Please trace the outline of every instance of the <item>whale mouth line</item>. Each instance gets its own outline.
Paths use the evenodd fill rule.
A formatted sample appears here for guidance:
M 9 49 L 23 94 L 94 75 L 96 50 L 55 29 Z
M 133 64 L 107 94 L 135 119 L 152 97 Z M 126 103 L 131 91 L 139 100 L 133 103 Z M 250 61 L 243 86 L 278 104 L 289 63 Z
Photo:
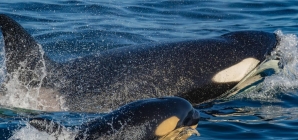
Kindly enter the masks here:
M 238 84 L 221 96 L 218 98 L 225 99 L 229 99 L 233 97 L 235 95 L 244 91 L 246 91 L 255 87 L 265 79 L 265 77 L 270 76 L 274 74 L 276 74 L 280 72 L 283 66 L 282 65 L 280 62 L 280 57 L 274 55 L 274 56 L 266 58 L 265 60 L 256 67 L 241 80 Z

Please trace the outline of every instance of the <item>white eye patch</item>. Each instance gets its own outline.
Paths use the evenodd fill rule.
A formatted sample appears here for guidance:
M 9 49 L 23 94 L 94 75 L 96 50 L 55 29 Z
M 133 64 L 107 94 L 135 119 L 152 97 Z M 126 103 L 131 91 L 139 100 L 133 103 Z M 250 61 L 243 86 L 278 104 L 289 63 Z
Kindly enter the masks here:
M 239 82 L 242 79 L 252 70 L 257 66 L 260 61 L 254 58 L 247 58 L 238 63 L 219 72 L 213 76 L 212 81 L 219 83 L 235 82 Z

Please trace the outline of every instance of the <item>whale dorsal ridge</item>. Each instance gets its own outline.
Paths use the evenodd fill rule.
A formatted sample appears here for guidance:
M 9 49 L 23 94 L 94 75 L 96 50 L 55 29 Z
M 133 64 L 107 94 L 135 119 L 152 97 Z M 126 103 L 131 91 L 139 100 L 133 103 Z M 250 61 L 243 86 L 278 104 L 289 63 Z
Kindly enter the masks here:
M 39 82 L 40 80 L 40 75 L 41 69 L 43 66 L 43 62 L 40 60 L 43 60 L 43 57 L 41 53 L 41 48 L 30 34 L 18 23 L 6 15 L 0 14 L 0 25 L 4 39 L 5 47 L 4 45 L 6 64 L 6 69 L 8 74 L 17 73 L 19 74 L 18 78 L 26 84 L 32 84 L 32 79 L 38 79 Z

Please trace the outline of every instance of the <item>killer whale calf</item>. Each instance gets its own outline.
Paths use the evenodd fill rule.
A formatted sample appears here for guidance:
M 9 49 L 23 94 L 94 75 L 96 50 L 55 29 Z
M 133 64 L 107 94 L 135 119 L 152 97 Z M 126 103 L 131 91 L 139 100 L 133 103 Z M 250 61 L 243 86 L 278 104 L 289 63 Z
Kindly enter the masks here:
M 80 140 L 83 139 L 123 139 L 127 138 L 132 139 L 158 139 L 162 140 L 173 139 L 186 139 L 192 135 L 200 135 L 196 129 L 200 116 L 198 111 L 194 109 L 188 101 L 182 98 L 176 97 L 166 97 L 164 98 L 153 98 L 136 101 L 123 106 L 116 110 L 101 117 L 96 118 L 83 123 L 78 132 L 74 132 L 74 139 Z M 43 118 L 32 118 L 29 123 L 38 130 L 57 137 L 62 134 L 65 127 L 56 122 Z
M 220 36 L 208 39 L 201 39 L 168 43 L 159 43 L 143 44 L 132 46 L 121 47 L 101 52 L 97 54 L 75 59 L 67 62 L 62 63 L 54 62 L 43 52 L 41 47 L 27 31 L 19 24 L 8 16 L 0 14 L 0 24 L 4 39 L 4 45 L 7 75 L 7 80 L 4 84 L 4 87 L 12 81 L 17 79 L 20 83 L 20 87 L 27 92 L 31 89 L 38 90 L 36 105 L 38 109 L 56 111 L 62 110 L 92 112 L 100 112 L 113 110 L 124 104 L 137 100 L 151 98 L 169 96 L 178 96 L 186 99 L 195 105 L 221 97 L 224 95 L 232 95 L 260 80 L 266 71 L 272 69 L 276 72 L 278 71 L 278 59 L 269 57 L 278 43 L 278 38 L 275 34 L 261 31 L 240 31 L 228 33 Z M 9 94 L 9 88 L 2 94 L 5 95 Z

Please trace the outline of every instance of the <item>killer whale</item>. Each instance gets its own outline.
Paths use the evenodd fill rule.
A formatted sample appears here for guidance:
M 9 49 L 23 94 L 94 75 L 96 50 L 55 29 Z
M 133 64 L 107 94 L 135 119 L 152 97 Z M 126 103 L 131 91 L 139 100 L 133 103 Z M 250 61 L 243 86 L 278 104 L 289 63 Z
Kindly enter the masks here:
M 38 102 L 42 102 L 41 110 L 59 110 L 63 107 L 70 111 L 99 112 L 113 110 L 124 104 L 137 100 L 148 98 L 171 96 L 178 96 L 186 99 L 192 103 L 197 104 L 218 98 L 225 94 L 234 87 L 247 75 L 258 75 L 249 73 L 264 62 L 271 51 L 276 47 L 278 40 L 275 34 L 261 31 L 241 31 L 229 33 L 216 37 L 208 39 L 201 39 L 168 43 L 153 43 L 122 47 L 104 51 L 95 55 L 80 58 L 63 63 L 54 62 L 43 53 L 41 47 L 27 31 L 19 24 L 8 16 L 2 14 L 0 17 L 0 24 L 5 43 L 4 47 L 8 79 L 6 84 L 13 79 L 18 79 L 25 90 L 38 88 L 39 92 L 38 97 Z M 4 90 L 4 95 L 10 93 Z M 240 90 L 238 88 L 234 89 L 234 91 Z M 239 84 L 237 87 L 243 87 Z M 46 105 L 48 108 L 42 107 Z M 60 100 L 62 96 L 63 101 Z
M 87 139 L 123 139 L 127 138 L 134 139 L 158 139 L 163 140 L 179 138 L 182 139 L 186 139 L 192 135 L 199 135 L 196 129 L 200 116 L 198 111 L 194 109 L 190 103 L 183 98 L 175 97 L 165 97 L 163 98 L 153 98 L 135 101 L 119 108 L 116 110 L 101 117 L 96 118 L 83 123 L 79 130 L 73 134 L 76 140 Z M 62 132 L 65 127 L 49 119 L 43 118 L 32 118 L 29 122 L 32 126 L 41 131 L 57 137 L 62 134 Z

